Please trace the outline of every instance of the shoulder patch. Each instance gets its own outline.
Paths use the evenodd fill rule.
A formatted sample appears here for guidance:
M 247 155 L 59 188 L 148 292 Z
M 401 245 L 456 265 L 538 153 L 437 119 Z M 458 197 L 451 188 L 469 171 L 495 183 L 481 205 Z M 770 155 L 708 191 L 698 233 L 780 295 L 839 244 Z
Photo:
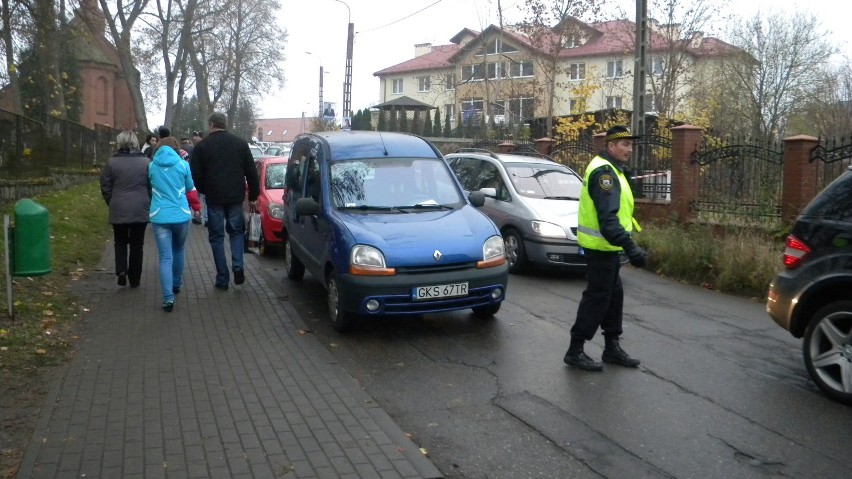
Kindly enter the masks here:
M 614 180 L 612 176 L 608 174 L 602 174 L 599 178 L 599 185 L 602 190 L 607 191 L 611 190 L 614 184 Z

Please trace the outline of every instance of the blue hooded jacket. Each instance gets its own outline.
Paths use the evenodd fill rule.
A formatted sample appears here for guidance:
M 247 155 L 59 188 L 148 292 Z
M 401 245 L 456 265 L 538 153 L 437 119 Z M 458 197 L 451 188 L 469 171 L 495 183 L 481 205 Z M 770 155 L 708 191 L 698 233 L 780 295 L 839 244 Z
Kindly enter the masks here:
M 148 174 L 152 189 L 152 196 L 149 214 L 151 223 L 164 224 L 171 224 L 182 223 L 190 221 L 192 214 L 186 195 L 186 191 L 190 191 L 195 188 L 188 163 L 180 158 L 177 152 L 170 147 L 156 148 L 152 161 L 149 165 Z

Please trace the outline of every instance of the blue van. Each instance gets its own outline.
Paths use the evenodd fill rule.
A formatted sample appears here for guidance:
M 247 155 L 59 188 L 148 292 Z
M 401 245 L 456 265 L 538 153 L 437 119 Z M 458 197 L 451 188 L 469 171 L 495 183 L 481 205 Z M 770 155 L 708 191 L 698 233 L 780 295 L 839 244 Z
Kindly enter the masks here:
M 340 332 L 350 330 L 360 318 L 391 314 L 419 314 L 471 309 L 475 317 L 490 318 L 498 312 L 506 292 L 508 273 L 502 238 L 494 223 L 475 207 L 484 204 L 484 196 L 477 192 L 465 198 L 463 191 L 437 148 L 425 139 L 407 134 L 383 132 L 341 131 L 299 135 L 294 142 L 287 167 L 283 225 L 285 268 L 289 279 L 301 280 L 306 270 L 325 285 L 330 318 L 334 328 Z

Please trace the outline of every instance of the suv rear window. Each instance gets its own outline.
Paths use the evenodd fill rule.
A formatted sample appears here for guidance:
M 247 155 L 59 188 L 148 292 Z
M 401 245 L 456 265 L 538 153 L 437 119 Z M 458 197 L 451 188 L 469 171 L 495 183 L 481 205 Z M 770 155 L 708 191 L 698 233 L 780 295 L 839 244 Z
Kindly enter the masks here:
M 818 217 L 841 221 L 852 221 L 852 172 L 846 172 L 826 187 L 805 209 L 803 215 L 810 217 Z

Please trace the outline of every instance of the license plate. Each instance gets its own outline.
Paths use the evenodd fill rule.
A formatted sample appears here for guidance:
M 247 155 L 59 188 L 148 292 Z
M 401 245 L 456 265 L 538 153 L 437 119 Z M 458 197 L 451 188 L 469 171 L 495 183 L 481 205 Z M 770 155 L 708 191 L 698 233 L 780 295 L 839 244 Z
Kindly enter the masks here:
M 468 296 L 468 282 L 461 283 L 457 283 L 419 287 L 414 287 L 411 298 L 415 301 L 420 301 L 452 297 Z

